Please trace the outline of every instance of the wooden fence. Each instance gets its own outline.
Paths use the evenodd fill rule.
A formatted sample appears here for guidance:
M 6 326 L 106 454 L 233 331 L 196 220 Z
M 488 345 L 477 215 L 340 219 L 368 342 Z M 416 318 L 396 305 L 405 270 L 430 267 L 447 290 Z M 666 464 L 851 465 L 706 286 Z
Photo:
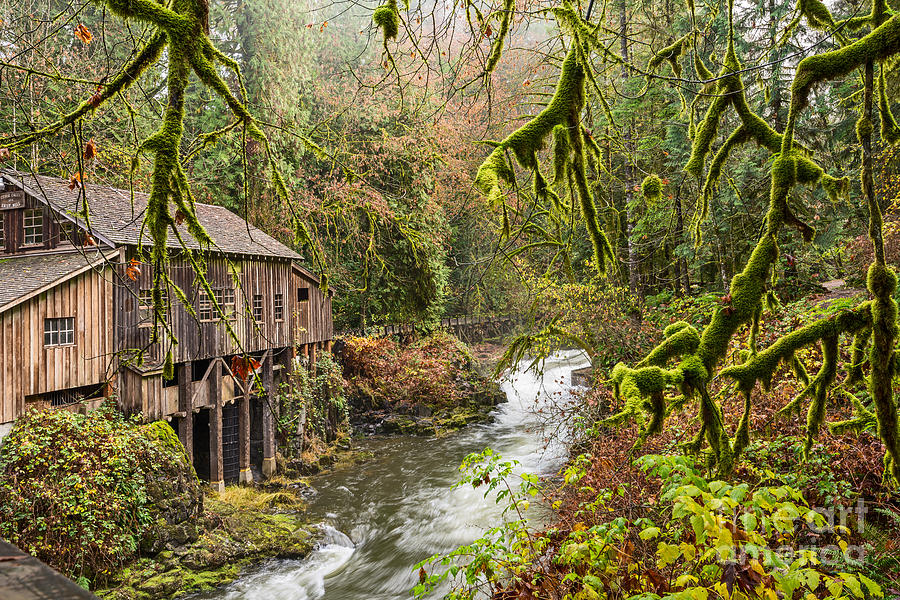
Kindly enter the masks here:
M 468 343 L 478 342 L 509 333 L 520 323 L 521 319 L 519 315 L 512 315 L 498 316 L 469 316 L 447 317 L 440 320 L 439 328 L 450 331 L 462 340 Z M 364 329 L 352 329 L 339 332 L 336 337 L 341 338 L 354 336 L 383 337 L 399 337 L 402 341 L 412 336 L 416 331 L 416 326 L 410 323 L 368 327 Z

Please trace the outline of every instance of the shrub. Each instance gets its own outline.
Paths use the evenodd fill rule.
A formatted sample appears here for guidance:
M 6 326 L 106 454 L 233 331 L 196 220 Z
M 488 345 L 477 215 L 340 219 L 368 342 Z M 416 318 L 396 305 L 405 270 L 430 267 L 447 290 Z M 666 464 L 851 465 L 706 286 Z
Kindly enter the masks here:
M 446 332 L 438 331 L 408 346 L 404 347 L 389 339 L 364 338 L 352 337 L 345 340 L 345 347 L 341 357 L 350 395 L 363 409 L 389 408 L 393 410 L 409 409 L 419 404 L 425 404 L 435 409 L 452 407 L 468 397 L 468 391 L 459 385 L 460 380 L 475 378 L 472 356 L 464 344 Z
M 85 416 L 65 411 L 27 411 L 18 421 L 0 449 L 0 535 L 68 576 L 81 580 L 92 579 L 123 564 L 135 556 L 143 539 L 155 522 L 152 489 L 176 480 L 187 471 L 196 480 L 183 448 L 171 428 L 163 422 L 147 425 L 122 417 L 110 403 Z
M 290 381 L 282 383 L 279 393 L 280 410 L 277 423 L 280 445 L 290 454 L 299 454 L 305 445 L 305 440 L 298 439 L 301 429 L 306 437 L 320 439 L 326 442 L 333 441 L 347 420 L 348 412 L 341 366 L 335 361 L 330 351 L 318 355 L 314 377 L 304 368 L 295 369 L 292 373 Z

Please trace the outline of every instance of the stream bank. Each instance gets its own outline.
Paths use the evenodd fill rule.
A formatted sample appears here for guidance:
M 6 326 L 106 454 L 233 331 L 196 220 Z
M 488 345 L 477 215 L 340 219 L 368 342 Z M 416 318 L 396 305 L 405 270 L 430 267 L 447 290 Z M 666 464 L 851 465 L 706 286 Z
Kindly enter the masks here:
M 517 473 L 554 474 L 567 458 L 562 435 L 545 441 L 536 412 L 547 399 L 569 393 L 569 371 L 587 364 L 581 355 L 571 352 L 548 360 L 543 377 L 517 372 L 504 379 L 500 387 L 508 400 L 494 409 L 492 422 L 473 424 L 453 434 L 437 437 L 398 436 L 394 437 L 373 437 L 353 442 L 358 449 L 371 453 L 372 459 L 348 469 L 334 471 L 317 476 L 313 482 L 316 492 L 309 500 L 304 518 L 319 525 L 323 538 L 305 560 L 271 560 L 246 570 L 233 584 L 197 595 L 196 600 L 395 600 L 406 596 L 419 579 L 412 566 L 433 554 L 446 552 L 473 541 L 502 519 L 502 508 L 471 486 L 452 487 L 459 479 L 459 465 L 468 454 L 491 447 L 507 459 L 518 461 Z M 540 521 L 540 510 L 536 504 L 530 509 L 529 517 Z M 447 590 L 438 589 L 432 597 L 438 597 Z

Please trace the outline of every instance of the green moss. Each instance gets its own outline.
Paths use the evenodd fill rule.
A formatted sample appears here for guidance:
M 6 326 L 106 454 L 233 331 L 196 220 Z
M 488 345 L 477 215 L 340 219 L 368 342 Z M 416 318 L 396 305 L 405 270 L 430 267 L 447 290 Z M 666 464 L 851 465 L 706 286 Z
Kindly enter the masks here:
M 400 21 L 397 4 L 396 0 L 390 0 L 376 8 L 372 15 L 373 23 L 381 29 L 383 33 L 385 41 L 396 39 L 399 33 Z
M 887 298 L 892 297 L 897 287 L 897 277 L 893 270 L 886 266 L 874 262 L 870 267 L 867 273 L 867 289 L 877 298 Z
M 895 15 L 862 38 L 840 49 L 807 57 L 800 62 L 792 86 L 791 114 L 795 115 L 807 105 L 809 93 L 814 84 L 846 75 L 863 65 L 868 61 L 880 61 L 900 51 L 900 17 Z
M 177 434 L 171 426 L 166 421 L 158 420 L 150 423 L 145 426 L 145 430 L 148 437 L 159 442 L 165 447 L 179 455 L 184 457 L 189 464 L 187 452 Z
M 553 130 L 554 148 L 554 183 L 560 184 L 565 181 L 567 167 L 571 153 L 571 146 L 569 138 L 568 129 L 565 125 L 560 124 L 555 126 Z
M 783 362 L 791 365 L 796 351 L 821 340 L 833 338 L 844 332 L 854 332 L 867 326 L 871 317 L 868 303 L 854 309 L 845 311 L 833 316 L 822 319 L 793 331 L 782 337 L 770 346 L 749 359 L 745 364 L 728 367 L 721 372 L 721 376 L 733 378 L 742 392 L 749 393 L 757 382 L 768 388 L 776 368 Z
M 641 187 L 641 191 L 648 204 L 652 205 L 657 203 L 661 200 L 663 184 L 662 180 L 655 174 L 649 174 L 642 182 Z
M 580 44 L 575 42 L 563 62 L 556 90 L 548 105 L 536 116 L 499 143 L 479 168 L 476 177 L 476 184 L 492 204 L 505 206 L 505 199 L 501 186 L 501 182 L 514 183 L 515 175 L 506 157 L 506 152 L 511 151 L 519 165 L 526 169 L 535 170 L 539 169 L 537 154 L 543 147 L 551 134 L 557 132 L 557 126 L 565 126 L 572 155 L 570 164 L 575 186 L 578 192 L 582 215 L 591 238 L 596 268 L 601 274 L 605 273 L 607 263 L 613 259 L 612 247 L 601 227 L 595 203 L 588 184 L 583 146 L 583 135 L 580 124 L 580 115 L 585 105 L 585 71 L 578 58 Z M 508 231 L 507 220 L 504 216 L 504 230 Z
M 900 129 L 890 108 L 890 104 L 887 97 L 885 78 L 885 67 L 882 66 L 878 79 L 878 103 L 881 122 L 881 139 L 888 144 L 896 144 L 900 139 Z
M 504 0 L 504 6 L 500 14 L 500 27 L 495 40 L 491 46 L 491 50 L 485 65 L 485 72 L 489 73 L 493 72 L 501 57 L 504 47 L 505 39 L 508 34 L 514 13 L 515 7 L 515 0 Z
M 837 369 L 838 355 L 838 335 L 826 337 L 822 342 L 823 362 L 820 370 L 815 379 L 816 383 L 815 394 L 808 410 L 806 439 L 804 447 L 804 454 L 807 460 L 814 441 L 825 419 L 826 401 L 829 389 L 835 378 Z
M 656 366 L 663 367 L 671 359 L 694 353 L 700 344 L 700 335 L 694 327 L 684 322 L 677 322 L 666 328 L 666 339 L 656 346 L 638 366 Z
M 699 179 L 703 171 L 705 160 L 718 129 L 720 121 L 729 102 L 727 90 L 721 82 L 716 89 L 717 93 L 709 107 L 704 118 L 699 125 L 693 140 L 691 156 L 685 167 L 685 171 Z
M 663 332 L 665 337 L 670 337 L 677 333 L 683 329 L 688 327 L 692 327 L 687 321 L 679 320 L 665 327 Z
M 668 46 L 662 49 L 649 60 L 647 71 L 654 71 L 665 61 L 669 62 L 676 77 L 680 77 L 682 69 L 679 60 L 686 50 L 688 43 L 693 39 L 693 32 L 680 38 Z
M 856 123 L 856 130 L 857 138 L 861 143 L 866 138 L 872 135 L 874 131 L 874 126 L 871 120 L 866 117 L 860 117 Z

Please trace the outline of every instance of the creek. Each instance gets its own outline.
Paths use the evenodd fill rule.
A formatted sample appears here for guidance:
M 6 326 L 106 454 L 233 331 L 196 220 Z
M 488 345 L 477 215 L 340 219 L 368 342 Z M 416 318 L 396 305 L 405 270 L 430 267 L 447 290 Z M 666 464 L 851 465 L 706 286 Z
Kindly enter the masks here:
M 466 486 L 450 489 L 459 479 L 458 467 L 466 455 L 490 447 L 507 459 L 518 460 L 520 471 L 547 475 L 556 472 L 565 459 L 565 447 L 559 433 L 548 440 L 541 436 L 536 408 L 570 393 L 570 371 L 588 365 L 585 356 L 571 351 L 547 360 L 542 376 L 516 371 L 501 383 L 509 401 L 498 406 L 492 423 L 468 426 L 465 430 L 441 438 L 401 437 L 362 440 L 355 444 L 359 449 L 373 451 L 375 458 L 361 465 L 316 477 L 313 483 L 318 493 L 311 501 L 306 517 L 323 527 L 323 541 L 307 559 L 299 561 L 280 560 L 263 563 L 227 587 L 194 598 L 206 600 L 390 600 L 409 597 L 418 577 L 412 566 L 435 553 L 445 553 L 480 537 L 484 530 L 500 522 L 502 509 L 490 498 L 484 498 L 482 490 Z M 540 509 L 532 508 L 530 512 L 539 515 Z

